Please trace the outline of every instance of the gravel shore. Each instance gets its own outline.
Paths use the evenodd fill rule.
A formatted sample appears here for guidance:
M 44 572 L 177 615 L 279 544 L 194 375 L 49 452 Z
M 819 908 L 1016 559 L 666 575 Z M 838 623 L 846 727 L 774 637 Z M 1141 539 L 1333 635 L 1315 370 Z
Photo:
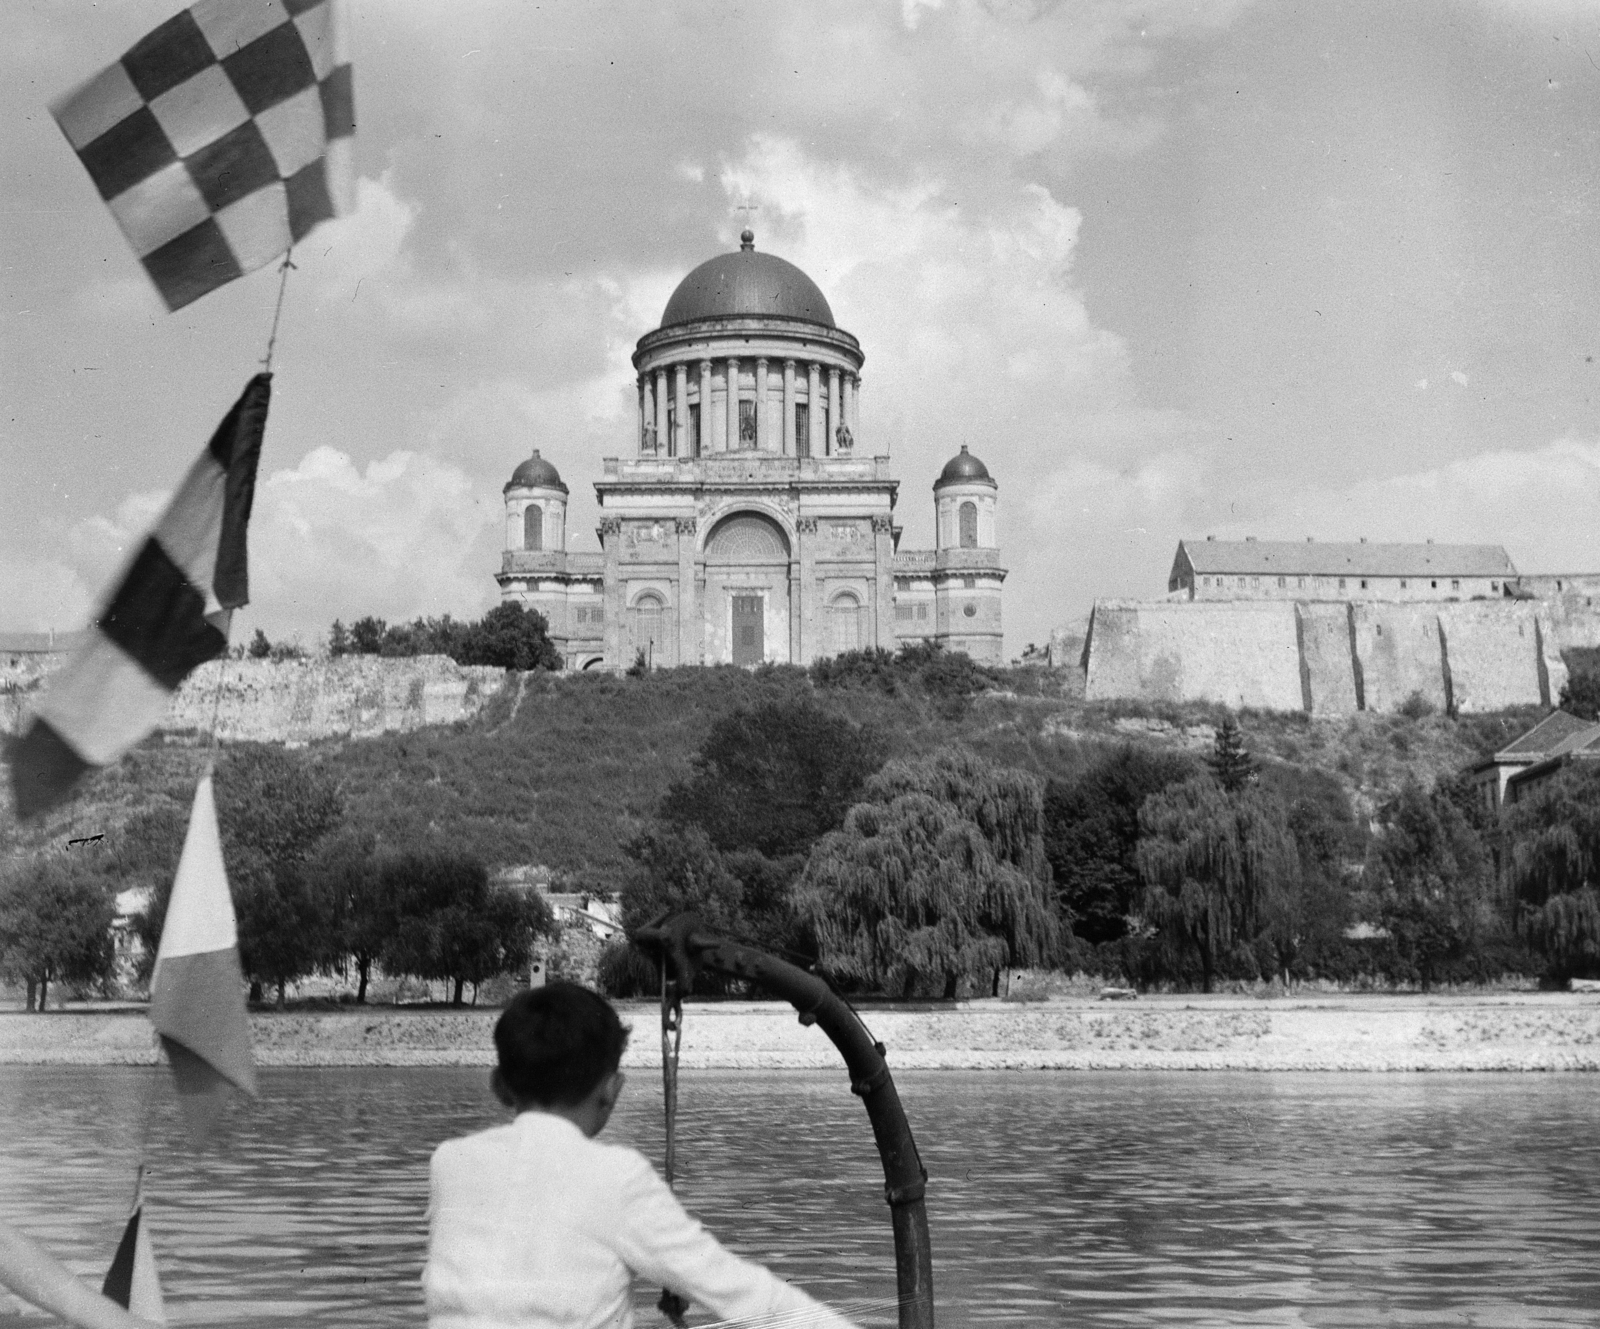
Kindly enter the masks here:
M 1600 1071 L 1600 994 L 1514 993 L 1488 996 L 1348 995 L 1260 999 L 1230 996 L 1152 996 L 1125 1003 L 1074 999 L 1025 1004 L 979 1001 L 932 1009 L 864 1011 L 863 1017 L 897 1069 L 1252 1070 L 1320 1071 Z M 490 1065 L 492 1060 L 491 1030 L 497 1011 L 379 1008 L 311 1013 L 253 1014 L 256 1060 L 263 1066 Z M 681 1064 L 694 1068 L 789 1069 L 838 1066 L 839 1056 L 819 1030 L 800 1025 L 792 1009 L 780 1002 L 691 1003 L 685 1014 Z M 150 1026 L 139 1008 L 111 1011 L 61 1011 L 46 1015 L 0 1014 L 0 1064 L 144 1065 L 157 1060 Z M 624 1002 L 622 1014 L 635 1031 L 624 1066 L 659 1066 L 656 1006 Z

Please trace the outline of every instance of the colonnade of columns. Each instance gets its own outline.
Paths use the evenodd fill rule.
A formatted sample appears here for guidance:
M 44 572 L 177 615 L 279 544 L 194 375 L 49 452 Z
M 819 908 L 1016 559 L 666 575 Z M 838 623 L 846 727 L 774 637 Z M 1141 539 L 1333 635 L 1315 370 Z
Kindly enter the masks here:
M 786 358 L 782 361 L 781 420 L 776 427 L 771 419 L 769 394 L 772 361 L 766 356 L 754 359 L 754 395 L 741 395 L 741 359 L 729 356 L 723 366 L 725 402 L 724 445 L 726 451 L 750 450 L 779 451 L 785 455 L 828 456 L 851 447 L 859 430 L 858 414 L 860 375 L 830 364 Z M 697 364 L 699 438 L 691 438 L 691 415 L 688 391 L 691 365 L 686 361 L 645 372 L 638 377 L 640 452 L 646 455 L 684 456 L 711 451 L 714 360 L 703 357 Z M 741 400 L 753 403 L 755 437 L 747 445 L 741 437 Z M 796 410 L 803 373 L 808 424 L 804 438 L 796 438 Z M 780 440 L 774 448 L 771 433 Z

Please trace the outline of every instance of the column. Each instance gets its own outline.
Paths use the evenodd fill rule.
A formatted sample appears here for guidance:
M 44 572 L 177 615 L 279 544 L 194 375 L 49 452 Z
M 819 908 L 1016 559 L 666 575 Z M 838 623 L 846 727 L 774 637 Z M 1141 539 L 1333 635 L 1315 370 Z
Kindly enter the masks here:
M 712 362 L 709 358 L 700 361 L 699 400 L 699 416 L 700 428 L 698 438 L 694 440 L 693 455 L 698 456 L 709 450 L 708 443 L 712 428 L 711 378 Z
M 701 636 L 696 580 L 696 517 L 679 517 L 675 521 L 678 549 L 677 610 L 677 662 L 681 665 L 695 665 L 701 663 Z M 706 419 L 706 406 L 702 403 L 702 428 Z
M 667 422 L 668 418 L 666 372 L 664 368 L 658 368 L 655 375 L 655 405 L 656 449 L 658 455 L 666 455 L 669 445 Z
M 642 454 L 648 451 L 648 442 L 653 421 L 653 409 L 649 379 L 648 375 L 641 374 L 638 381 L 639 397 L 639 450 Z
M 822 435 L 825 424 L 825 417 L 821 407 L 821 366 L 813 360 L 808 366 L 808 427 L 810 455 L 816 458 L 827 454 L 826 442 Z
M 675 407 L 676 425 L 672 442 L 672 454 L 680 457 L 685 455 L 688 430 L 687 363 L 679 362 L 675 367 Z
M 799 517 L 796 522 L 798 585 L 791 603 L 799 607 L 798 653 L 793 662 L 807 666 L 822 653 L 823 645 L 819 630 L 823 626 L 819 621 L 819 593 L 816 566 L 818 520 L 814 517 Z
M 784 363 L 783 395 L 782 450 L 785 455 L 796 455 L 795 420 L 795 361 L 787 358 Z
M 759 449 L 771 450 L 771 437 L 770 422 L 768 418 L 768 362 L 766 358 L 758 358 L 756 362 L 756 383 L 755 412 L 757 436 L 756 444 Z
M 874 646 L 892 651 L 896 644 L 893 604 L 894 597 L 892 517 L 886 512 L 872 516 L 876 567 L 874 617 Z
M 861 382 L 859 374 L 851 375 L 851 389 L 849 393 L 849 402 L 848 423 L 853 435 L 859 436 L 860 431 L 859 416 L 859 399 L 861 387 Z
M 843 416 L 841 410 L 841 370 L 835 367 L 830 370 L 828 397 L 828 420 L 827 441 L 830 454 L 838 451 L 838 431 L 843 422 Z
M 727 387 L 726 420 L 727 435 L 726 450 L 730 452 L 735 451 L 741 447 L 739 432 L 739 358 L 730 356 L 727 361 Z
M 633 662 L 625 658 L 627 639 L 625 616 L 625 589 L 620 573 L 621 520 L 617 517 L 603 515 L 600 521 L 599 532 L 603 547 L 604 569 L 604 666 L 614 672 L 622 672 Z

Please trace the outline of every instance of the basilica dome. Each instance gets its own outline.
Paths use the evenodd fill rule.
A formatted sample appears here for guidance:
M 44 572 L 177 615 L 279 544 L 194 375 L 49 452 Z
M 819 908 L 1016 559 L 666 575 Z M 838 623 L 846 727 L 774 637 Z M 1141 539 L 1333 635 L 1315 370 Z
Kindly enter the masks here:
M 934 486 L 936 490 L 946 485 L 980 483 L 995 484 L 984 463 L 974 455 L 970 454 L 966 445 L 962 445 L 960 453 L 946 464 Z
M 664 328 L 709 319 L 737 317 L 764 317 L 790 319 L 835 328 L 830 305 L 814 282 L 798 267 L 778 257 L 755 251 L 753 231 L 744 230 L 739 251 L 716 256 L 693 269 L 680 283 L 667 303 L 660 326 Z
M 569 492 L 555 467 L 541 457 L 536 448 L 531 457 L 521 463 L 515 470 L 505 490 L 521 487 L 554 489 L 564 493 Z

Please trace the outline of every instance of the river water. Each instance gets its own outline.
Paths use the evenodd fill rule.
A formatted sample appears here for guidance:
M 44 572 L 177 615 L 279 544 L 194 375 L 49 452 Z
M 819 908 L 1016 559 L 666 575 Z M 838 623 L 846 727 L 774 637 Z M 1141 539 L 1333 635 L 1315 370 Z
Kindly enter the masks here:
M 1595 1326 L 1600 1315 L 1600 1080 L 1589 1076 L 920 1072 L 896 1077 L 930 1175 L 928 1198 L 942 1326 L 1365 1326 L 1372 1325 Z M 188 1155 L 164 1073 L 148 1068 L 0 1068 L 0 1215 L 40 1238 L 78 1271 L 101 1277 L 121 1231 L 143 1136 L 151 1226 L 173 1320 L 270 1326 L 422 1325 L 418 1277 L 425 1247 L 426 1159 L 437 1140 L 501 1121 L 480 1069 L 265 1070 L 260 1103 L 233 1109 L 227 1150 Z M 853 1304 L 863 1325 L 893 1324 L 892 1240 L 865 1114 L 840 1072 L 685 1072 L 679 1129 L 680 1189 L 688 1205 L 732 1245 L 828 1299 Z M 661 1157 L 660 1090 L 654 1075 L 635 1073 L 608 1134 Z M 43 1317 L 5 1307 L 0 1325 L 42 1325 Z M 665 1323 L 649 1309 L 640 1326 Z

